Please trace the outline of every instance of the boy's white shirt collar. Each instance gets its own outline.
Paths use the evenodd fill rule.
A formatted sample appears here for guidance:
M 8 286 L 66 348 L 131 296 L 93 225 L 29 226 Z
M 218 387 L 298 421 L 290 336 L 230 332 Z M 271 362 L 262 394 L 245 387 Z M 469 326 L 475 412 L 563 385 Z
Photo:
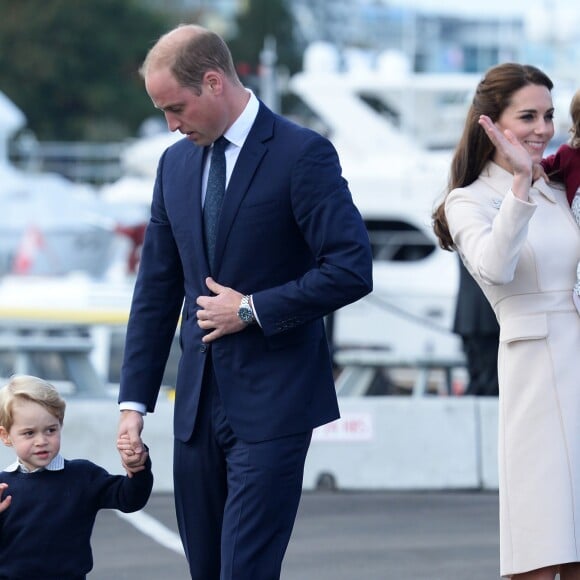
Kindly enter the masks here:
M 33 471 L 28 470 L 18 459 L 16 461 L 5 468 L 4 471 L 11 472 L 21 471 L 25 473 L 33 473 L 39 471 L 45 470 L 54 471 L 58 471 L 64 469 L 64 458 L 59 452 L 53 459 L 52 461 L 43 468 L 39 468 Z

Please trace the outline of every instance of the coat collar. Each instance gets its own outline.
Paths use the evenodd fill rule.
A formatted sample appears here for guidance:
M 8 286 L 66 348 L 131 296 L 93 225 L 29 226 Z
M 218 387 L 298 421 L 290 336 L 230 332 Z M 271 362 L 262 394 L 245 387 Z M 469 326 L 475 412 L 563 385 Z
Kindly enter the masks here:
M 503 198 L 512 187 L 513 175 L 493 161 L 489 161 L 480 175 L 480 179 L 497 192 Z M 549 202 L 556 203 L 556 198 L 552 190 L 542 177 L 532 184 L 531 193 L 535 190 L 544 196 Z

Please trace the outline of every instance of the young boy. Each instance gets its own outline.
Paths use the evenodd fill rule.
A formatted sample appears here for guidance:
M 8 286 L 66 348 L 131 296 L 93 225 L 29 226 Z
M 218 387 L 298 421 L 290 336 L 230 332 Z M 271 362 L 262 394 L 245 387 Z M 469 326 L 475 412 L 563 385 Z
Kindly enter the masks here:
M 106 470 L 85 459 L 67 460 L 60 455 L 61 432 L 66 404 L 54 386 L 37 377 L 22 375 L 12 377 L 6 386 L 0 389 L 0 437 L 5 445 L 14 447 L 18 460 L 0 473 L 0 577 L 16 580 L 84 580 L 93 564 L 90 540 L 97 512 L 105 508 L 134 512 L 144 507 L 149 498 L 153 483 L 150 458 L 145 461 L 144 469 L 131 467 L 131 458 L 125 458 L 129 477 L 109 474 Z

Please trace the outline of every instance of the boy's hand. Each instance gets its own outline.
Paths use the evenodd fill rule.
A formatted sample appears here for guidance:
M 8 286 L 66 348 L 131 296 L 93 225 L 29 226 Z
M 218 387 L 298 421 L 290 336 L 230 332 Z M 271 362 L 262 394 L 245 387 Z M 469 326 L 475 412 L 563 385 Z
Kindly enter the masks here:
M 143 428 L 143 418 L 141 414 L 136 411 L 124 410 L 121 414 L 118 433 L 117 446 L 123 466 L 127 472 L 128 477 L 132 477 L 134 473 L 142 470 L 148 455 L 145 451 L 143 443 L 140 435 Z M 131 457 L 128 464 L 125 462 Z
M 126 471 L 128 476 L 130 477 L 134 474 L 145 469 L 145 465 L 144 464 L 148 456 L 148 451 L 143 451 L 142 453 L 138 454 L 133 453 L 129 455 L 122 451 L 120 451 L 122 464 Z
M 11 502 L 12 499 L 13 498 L 9 495 L 0 501 L 0 513 L 6 510 L 9 506 Z M 8 487 L 8 484 L 4 483 L 0 483 L 0 497 L 1 499 L 4 492 Z
M 117 439 L 117 448 L 120 454 L 123 467 L 127 473 L 128 477 L 132 477 L 136 473 L 145 469 L 144 465 L 148 457 L 148 453 L 145 449 L 139 453 L 135 453 L 133 449 L 128 435 L 125 434 Z
M 532 169 L 532 182 L 536 181 L 540 178 L 544 178 L 544 179 L 548 184 L 550 181 L 549 176 L 546 174 L 544 169 L 542 165 L 538 163 L 534 163 Z

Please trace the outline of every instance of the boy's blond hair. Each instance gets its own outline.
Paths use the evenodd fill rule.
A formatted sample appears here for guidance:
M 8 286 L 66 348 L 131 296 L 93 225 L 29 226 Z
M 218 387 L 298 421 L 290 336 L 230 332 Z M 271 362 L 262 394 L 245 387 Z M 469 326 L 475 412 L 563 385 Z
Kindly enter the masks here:
M 13 407 L 16 400 L 23 400 L 35 402 L 43 407 L 63 425 L 66 404 L 63 398 L 55 387 L 43 379 L 29 375 L 15 375 L 10 378 L 8 383 L 0 389 L 0 426 L 4 427 L 9 432 L 13 424 Z

